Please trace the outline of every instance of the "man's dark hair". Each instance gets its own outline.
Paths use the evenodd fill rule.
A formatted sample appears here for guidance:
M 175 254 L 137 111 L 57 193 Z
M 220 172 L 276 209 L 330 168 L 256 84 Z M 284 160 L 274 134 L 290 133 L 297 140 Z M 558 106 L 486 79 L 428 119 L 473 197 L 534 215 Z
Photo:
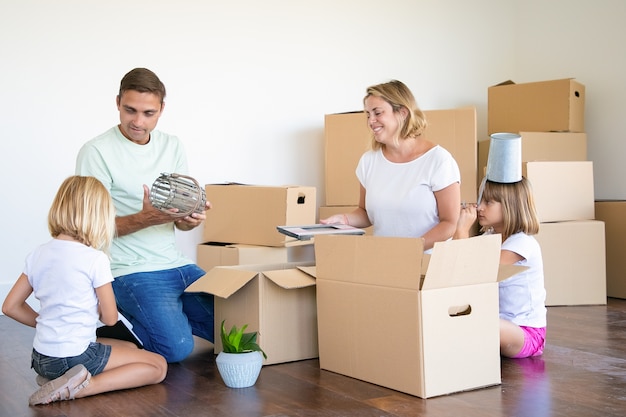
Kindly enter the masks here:
M 122 96 L 123 92 L 130 90 L 134 90 L 143 93 L 152 93 L 156 95 L 160 98 L 160 102 L 163 103 L 166 93 L 165 87 L 156 74 L 150 70 L 145 68 L 135 68 L 129 72 L 122 78 L 118 95 L 118 98 Z

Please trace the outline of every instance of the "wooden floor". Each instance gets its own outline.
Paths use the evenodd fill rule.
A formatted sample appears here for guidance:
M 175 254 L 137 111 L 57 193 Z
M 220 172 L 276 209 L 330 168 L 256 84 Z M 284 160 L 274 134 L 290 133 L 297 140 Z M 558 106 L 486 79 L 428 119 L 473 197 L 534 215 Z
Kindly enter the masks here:
M 317 359 L 264 367 L 255 386 L 244 389 L 229 389 L 223 383 L 216 369 L 212 345 L 208 343 L 199 343 L 191 357 L 179 364 L 170 365 L 167 379 L 159 385 L 112 393 L 44 406 L 28 407 L 28 397 L 37 387 L 34 373 L 29 366 L 33 330 L 19 324 L 4 316 L 0 316 L 0 417 L 43 416 L 67 417 L 106 416 L 229 416 L 399 416 L 474 417 L 503 416 L 626 417 L 626 300 L 609 299 L 606 306 L 550 307 L 548 311 L 548 335 L 546 352 L 540 359 L 502 360 L 502 385 L 424 400 L 319 369 Z

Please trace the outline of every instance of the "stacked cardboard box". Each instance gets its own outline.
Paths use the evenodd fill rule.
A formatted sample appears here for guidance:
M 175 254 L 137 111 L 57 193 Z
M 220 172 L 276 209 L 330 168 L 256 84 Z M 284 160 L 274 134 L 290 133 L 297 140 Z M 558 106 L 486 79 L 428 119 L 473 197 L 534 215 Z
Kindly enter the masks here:
M 267 186 L 232 184 L 207 184 L 205 188 L 207 197 L 212 206 L 204 223 L 203 242 L 197 248 L 197 264 L 208 273 L 187 288 L 189 292 L 205 292 L 215 295 L 215 355 L 223 349 L 219 332 L 222 320 L 226 320 L 226 327 L 248 325 L 247 331 L 258 331 L 258 341 L 268 356 L 263 364 L 271 364 L 318 357 L 315 282 L 308 268 L 314 264 L 314 250 L 311 242 L 302 242 L 286 237 L 277 231 L 276 226 L 312 224 L 316 219 L 316 188 L 303 186 Z
M 320 219 L 334 214 L 349 212 L 359 205 L 359 182 L 355 173 L 358 162 L 363 153 L 370 149 L 371 136 L 364 111 L 325 115 L 325 204 L 319 210 Z M 458 163 L 461 173 L 461 192 L 463 201 L 475 201 L 477 192 L 476 173 L 477 167 L 476 110 L 472 107 L 444 110 L 429 110 L 424 112 L 428 123 L 424 137 L 440 145 L 449 151 Z
M 531 181 L 540 223 L 540 232 L 536 237 L 542 248 L 547 296 L 546 305 L 569 305 L 606 304 L 605 226 L 603 221 L 595 219 L 593 176 L 593 163 L 587 160 L 587 137 L 584 131 L 584 107 L 585 87 L 572 79 L 516 84 L 509 81 L 488 88 L 488 133 L 507 132 L 519 133 L 522 137 L 523 174 Z M 479 141 L 479 166 L 481 175 L 486 165 L 490 141 Z
M 622 200 L 598 200 L 595 204 L 595 208 L 596 218 L 605 222 L 606 244 L 606 266 L 607 296 L 612 297 L 626 299 L 626 258 L 624 255 L 624 247 L 626 247 L 626 201 Z

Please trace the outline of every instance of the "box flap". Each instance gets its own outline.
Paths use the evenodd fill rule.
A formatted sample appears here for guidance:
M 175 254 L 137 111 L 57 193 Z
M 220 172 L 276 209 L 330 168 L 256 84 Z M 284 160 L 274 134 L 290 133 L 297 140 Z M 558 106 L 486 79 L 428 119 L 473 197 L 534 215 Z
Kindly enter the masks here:
M 530 268 L 526 266 L 516 265 L 508 265 L 500 264 L 498 271 L 497 281 L 500 282 L 504 280 L 525 270 Z
M 506 85 L 510 85 L 515 84 L 515 82 L 511 80 L 508 80 L 501 82 L 495 85 L 494 86 L 494 87 Z
M 316 281 L 312 276 L 297 268 L 293 269 L 289 269 L 268 271 L 263 272 L 263 275 L 279 286 L 285 289 L 303 288 L 316 285 Z
M 222 298 L 227 298 L 237 291 L 259 274 L 255 271 L 238 269 L 233 267 L 221 266 L 217 266 L 212 269 L 204 276 L 189 286 L 185 291 L 188 292 L 206 292 Z
M 306 273 L 314 278 L 316 278 L 317 277 L 316 272 L 316 266 L 301 266 L 297 268 Z
M 421 275 L 424 276 L 425 276 L 428 270 L 429 262 L 430 262 L 431 254 L 424 254 L 423 259 L 422 257 L 422 262 Z
M 462 239 L 435 243 L 422 289 L 426 290 L 492 282 L 497 282 L 501 245 L 501 234 L 491 234 Z
M 260 273 L 263 273 L 267 276 L 266 272 L 270 271 L 291 270 L 295 270 L 299 267 L 313 266 L 314 262 L 287 262 L 285 263 L 263 264 L 248 265 L 218 266 L 213 268 L 204 276 L 189 286 L 185 291 L 188 292 L 206 292 L 226 299 L 239 290 Z M 312 281 L 314 286 L 315 280 L 309 276 Z M 306 275 L 303 271 L 299 273 Z
M 570 77 L 568 78 L 557 79 L 551 80 L 547 80 L 534 82 L 522 83 L 525 84 L 532 84 L 541 83 L 543 82 L 550 83 L 562 81 L 569 81 L 574 80 L 574 77 Z M 508 85 L 512 85 L 517 84 L 513 81 L 511 80 L 507 80 L 494 85 L 493 87 L 503 86 Z
M 423 240 L 419 238 L 401 238 L 395 237 L 344 235 L 320 235 L 315 238 L 316 275 L 318 280 L 322 279 L 370 285 L 404 289 L 419 290 L 421 275 L 423 250 Z

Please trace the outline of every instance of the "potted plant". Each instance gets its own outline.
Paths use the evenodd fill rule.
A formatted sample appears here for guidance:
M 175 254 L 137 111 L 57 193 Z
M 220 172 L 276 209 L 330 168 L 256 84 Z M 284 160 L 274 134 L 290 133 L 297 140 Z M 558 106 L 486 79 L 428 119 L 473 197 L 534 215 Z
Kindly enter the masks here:
M 223 347 L 223 351 L 219 353 L 216 359 L 216 363 L 221 376 L 227 386 L 233 388 L 242 388 L 249 387 L 255 384 L 262 366 L 263 358 L 267 358 L 266 354 L 257 343 L 257 332 L 243 333 L 248 325 L 246 324 L 239 328 L 234 325 L 227 334 L 225 327 L 225 319 L 221 324 L 220 334 Z

